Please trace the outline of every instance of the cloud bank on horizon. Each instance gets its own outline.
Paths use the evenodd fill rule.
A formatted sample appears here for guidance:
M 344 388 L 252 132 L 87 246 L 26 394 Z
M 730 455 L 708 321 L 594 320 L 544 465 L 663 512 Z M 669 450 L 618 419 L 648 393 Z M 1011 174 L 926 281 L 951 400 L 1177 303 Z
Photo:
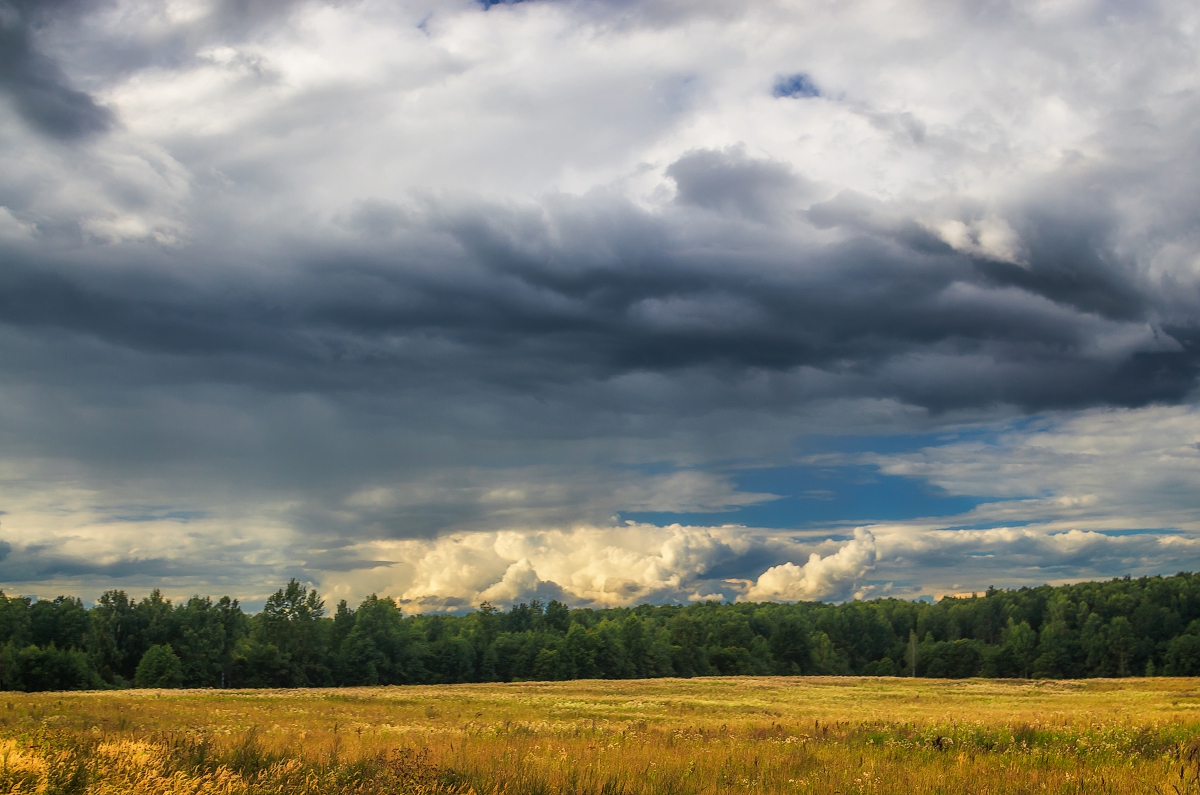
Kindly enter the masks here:
M 592 606 L 701 599 L 834 599 L 947 592 L 1200 568 L 1200 215 L 1200 12 L 1193 3 L 1084 0 L 994 3 L 764 2 L 323 2 L 0 0 L 0 584 L 11 593 L 96 595 L 107 587 L 262 596 L 293 575 L 337 598 L 387 592 L 415 611 L 550 596 Z

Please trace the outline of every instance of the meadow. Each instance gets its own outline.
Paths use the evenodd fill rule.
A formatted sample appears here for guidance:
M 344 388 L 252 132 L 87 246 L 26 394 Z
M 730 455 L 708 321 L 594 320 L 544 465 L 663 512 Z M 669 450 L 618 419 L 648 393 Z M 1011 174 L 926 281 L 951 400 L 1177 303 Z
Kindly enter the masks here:
M 731 677 L 682 680 L 589 681 L 297 690 L 148 690 L 0 694 L 0 792 L 58 795 L 167 795 L 469 793 L 480 795 L 632 795 L 714 793 L 1200 793 L 1200 680 L 1175 678 L 1045 681 L 811 677 Z

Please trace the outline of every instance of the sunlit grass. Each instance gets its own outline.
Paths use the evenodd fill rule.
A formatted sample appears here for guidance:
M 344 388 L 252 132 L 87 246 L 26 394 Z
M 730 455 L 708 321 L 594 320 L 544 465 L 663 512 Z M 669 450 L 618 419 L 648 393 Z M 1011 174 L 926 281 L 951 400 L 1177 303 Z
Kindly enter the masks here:
M 243 793 L 475 793 L 479 795 L 649 795 L 653 793 L 1200 793 L 1200 681 L 1188 679 L 1091 680 L 1082 682 L 944 681 L 858 678 L 733 678 L 717 679 L 503 684 L 290 691 L 139 691 L 84 693 L 0 694 L 0 792 L 109 795 Z

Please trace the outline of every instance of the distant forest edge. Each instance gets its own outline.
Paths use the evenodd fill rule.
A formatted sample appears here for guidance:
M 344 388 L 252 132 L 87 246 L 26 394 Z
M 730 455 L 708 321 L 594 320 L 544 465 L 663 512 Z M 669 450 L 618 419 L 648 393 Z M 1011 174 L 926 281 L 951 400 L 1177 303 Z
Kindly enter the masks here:
M 1179 575 L 1006 590 L 989 589 L 984 595 L 927 603 L 888 599 L 843 603 L 720 603 L 575 610 L 557 601 L 521 603 L 504 612 L 486 603 L 468 615 L 404 615 L 392 599 L 370 596 L 354 610 L 343 600 L 329 617 L 318 593 L 293 581 L 270 597 L 259 614 L 247 615 L 232 598 L 195 597 L 174 606 L 157 591 L 137 602 L 120 590 L 107 591 L 90 610 L 72 596 L 40 601 L 0 594 L 0 687 L 6 690 L 55 690 L 138 687 L 290 687 L 724 675 L 911 675 L 914 655 L 917 676 L 942 678 L 983 677 L 1085 678 L 1142 675 L 1200 675 L 1200 575 Z

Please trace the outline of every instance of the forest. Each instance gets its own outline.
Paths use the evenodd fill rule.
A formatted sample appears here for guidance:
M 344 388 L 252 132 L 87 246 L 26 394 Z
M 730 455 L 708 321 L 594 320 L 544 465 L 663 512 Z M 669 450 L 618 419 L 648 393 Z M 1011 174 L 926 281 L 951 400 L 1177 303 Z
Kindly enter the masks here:
M 572 608 L 556 600 L 519 603 L 504 611 L 486 602 L 470 613 L 405 615 L 392 599 L 371 595 L 354 609 L 343 600 L 330 613 L 317 591 L 294 580 L 269 597 L 256 615 L 242 610 L 237 599 L 196 596 L 174 604 L 157 590 L 139 601 L 118 590 L 106 591 L 90 609 L 74 596 L 45 600 L 0 594 L 0 689 L 24 691 L 157 687 L 203 688 L 317 687 L 393 684 L 754 675 L 855 675 L 948 678 L 1078 678 L 1200 674 L 1200 574 L 1183 574 L 1003 590 L 929 603 L 888 598 L 842 603 L 703 603 L 612 608 Z

